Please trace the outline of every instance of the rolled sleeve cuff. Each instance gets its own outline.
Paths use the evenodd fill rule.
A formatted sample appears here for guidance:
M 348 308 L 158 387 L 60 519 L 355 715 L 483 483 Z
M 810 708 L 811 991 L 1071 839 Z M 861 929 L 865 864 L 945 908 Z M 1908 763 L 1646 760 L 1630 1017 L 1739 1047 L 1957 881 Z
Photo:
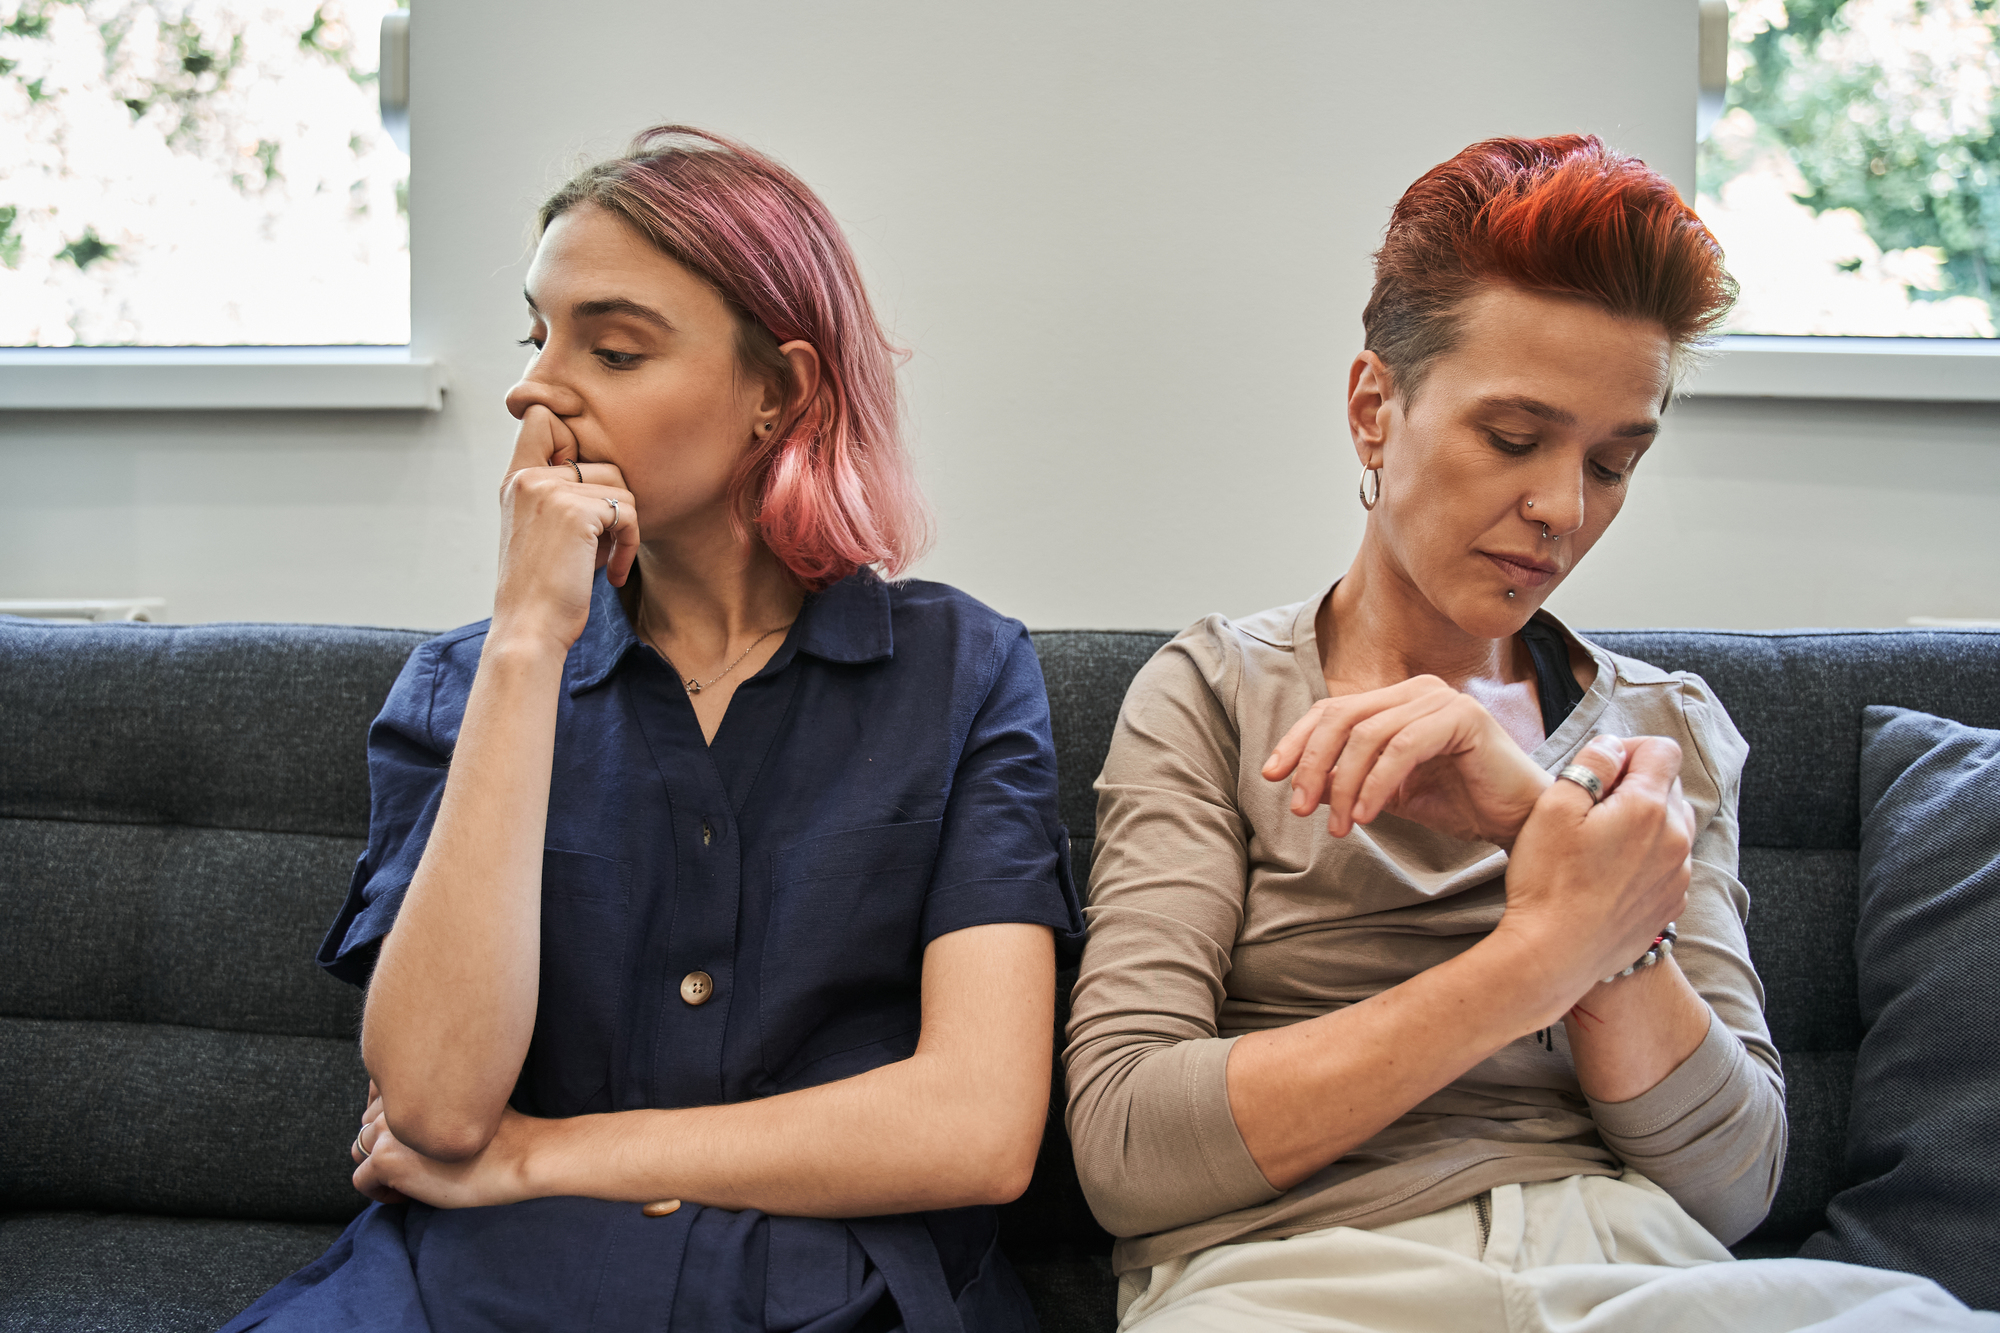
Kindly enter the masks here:
M 375 892 L 362 902 L 360 893 L 352 893 L 318 949 L 316 960 L 331 976 L 357 986 L 367 985 L 375 965 L 380 943 L 393 926 L 408 886 L 406 882 Z
M 1714 1014 L 1702 1043 L 1678 1067 L 1647 1092 L 1624 1102 L 1608 1103 L 1590 1099 L 1589 1106 L 1602 1138 L 1622 1157 L 1635 1164 L 1674 1153 L 1716 1127 L 1737 1109 L 1738 1099 L 1718 1096 L 1731 1082 L 1746 1059 L 1737 1039 Z
M 925 899 L 920 934 L 924 946 L 942 935 L 980 925 L 1011 923 L 1047 925 L 1061 939 L 1080 934 L 1082 924 L 1074 902 L 1047 879 L 973 881 L 933 891 Z
M 1184 1115 L 1190 1137 L 1198 1148 L 1216 1200 L 1222 1205 L 1218 1211 L 1231 1211 L 1273 1201 L 1284 1193 L 1273 1187 L 1257 1165 L 1241 1135 L 1228 1100 L 1227 1064 L 1237 1037 L 1199 1040 L 1187 1044 L 1189 1057 L 1183 1071 Z

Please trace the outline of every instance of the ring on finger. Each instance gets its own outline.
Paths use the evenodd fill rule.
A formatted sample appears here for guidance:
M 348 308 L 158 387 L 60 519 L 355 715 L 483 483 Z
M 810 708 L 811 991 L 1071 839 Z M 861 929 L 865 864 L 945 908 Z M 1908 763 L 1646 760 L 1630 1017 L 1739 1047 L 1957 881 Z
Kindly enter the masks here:
M 580 464 L 576 458 L 566 460 L 575 472 L 576 478 L 579 484 L 584 483 L 584 476 L 581 471 Z
M 357 1132 L 353 1145 L 355 1150 L 359 1152 L 364 1160 L 372 1156 L 370 1149 L 365 1145 L 362 1139 L 362 1131 L 365 1131 L 366 1125 L 363 1125 L 361 1130 Z
M 1562 769 L 1556 776 L 1560 780 L 1566 779 L 1582 787 L 1590 797 L 1594 805 L 1603 799 L 1603 784 L 1598 775 L 1586 767 L 1576 764 L 1570 764 Z
M 606 501 L 611 510 L 611 517 L 606 529 L 607 532 L 616 527 L 618 520 L 618 510 L 619 504 L 616 499 L 607 497 Z

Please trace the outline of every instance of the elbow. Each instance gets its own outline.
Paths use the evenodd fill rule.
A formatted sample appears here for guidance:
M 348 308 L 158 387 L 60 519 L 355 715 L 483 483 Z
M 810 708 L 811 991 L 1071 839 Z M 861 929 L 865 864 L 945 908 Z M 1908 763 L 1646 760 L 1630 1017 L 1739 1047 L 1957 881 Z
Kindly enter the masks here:
M 980 1203 L 995 1205 L 1011 1203 L 1026 1193 L 1033 1179 L 1039 1147 L 1039 1134 L 1023 1143 L 1018 1141 L 989 1160 L 976 1184 Z
M 452 1163 L 466 1161 L 478 1156 L 490 1144 L 498 1129 L 499 1117 L 479 1117 L 420 1102 L 416 1106 L 390 1105 L 385 1099 L 384 1112 L 391 1134 L 404 1146 L 433 1161 Z
M 970 1151 L 960 1150 L 960 1171 L 951 1174 L 956 1177 L 955 1199 L 941 1206 L 1003 1205 L 1014 1201 L 1026 1192 L 1033 1180 L 1041 1139 L 1040 1124 L 1029 1131 L 988 1132 Z
M 1161 1219 L 1157 1207 L 1149 1207 L 1148 1202 L 1138 1191 L 1127 1191 L 1109 1187 L 1103 1181 L 1079 1178 L 1085 1200 L 1097 1222 L 1112 1236 L 1123 1239 L 1169 1229 L 1181 1219 Z

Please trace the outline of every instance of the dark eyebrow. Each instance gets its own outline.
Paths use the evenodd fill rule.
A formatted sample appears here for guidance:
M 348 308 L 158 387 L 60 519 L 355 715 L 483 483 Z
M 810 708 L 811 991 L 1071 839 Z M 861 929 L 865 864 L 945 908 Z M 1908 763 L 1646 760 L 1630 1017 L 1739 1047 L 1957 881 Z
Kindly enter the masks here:
M 572 308 L 572 317 L 584 319 L 615 315 L 623 315 L 635 318 L 669 332 L 674 331 L 674 326 L 660 313 L 638 302 L 625 298 L 608 298 L 576 303 Z M 530 310 L 539 315 L 540 310 L 531 294 L 524 287 L 522 295 Z
M 1560 426 L 1573 427 L 1577 424 L 1574 414 L 1562 408 L 1525 396 L 1488 396 L 1478 400 L 1481 405 L 1490 408 L 1510 408 L 1526 412 Z M 1628 423 L 1615 428 L 1610 434 L 1616 438 L 1628 438 L 1657 435 L 1659 423 L 1655 420 Z

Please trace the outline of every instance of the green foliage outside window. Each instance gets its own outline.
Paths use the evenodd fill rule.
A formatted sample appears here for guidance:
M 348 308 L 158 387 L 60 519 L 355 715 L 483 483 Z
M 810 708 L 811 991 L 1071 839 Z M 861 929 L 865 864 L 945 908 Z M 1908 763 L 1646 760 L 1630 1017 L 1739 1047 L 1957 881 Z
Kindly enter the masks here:
M 0 345 L 397 343 L 408 338 L 407 160 L 382 130 L 376 113 L 375 32 L 392 0 L 0 0 L 0 233 Z
M 1738 266 L 1749 320 L 1817 323 L 1819 327 L 1741 328 L 1744 332 L 1993 335 L 1994 283 L 2000 276 L 2000 134 L 1996 134 L 1996 89 L 2000 84 L 2000 6 L 1995 0 L 1740 0 L 1734 9 L 1728 110 L 1700 151 L 1701 208 L 1737 264 L 1734 230 L 1746 257 Z M 1817 297 L 1758 292 L 1758 260 L 1801 281 L 1810 278 L 1799 256 L 1780 256 L 1778 228 L 1788 228 L 1793 247 L 1819 245 L 1829 276 Z M 1792 205 L 1811 216 L 1780 220 L 1779 182 Z M 1843 321 L 1875 327 L 1826 327 Z

